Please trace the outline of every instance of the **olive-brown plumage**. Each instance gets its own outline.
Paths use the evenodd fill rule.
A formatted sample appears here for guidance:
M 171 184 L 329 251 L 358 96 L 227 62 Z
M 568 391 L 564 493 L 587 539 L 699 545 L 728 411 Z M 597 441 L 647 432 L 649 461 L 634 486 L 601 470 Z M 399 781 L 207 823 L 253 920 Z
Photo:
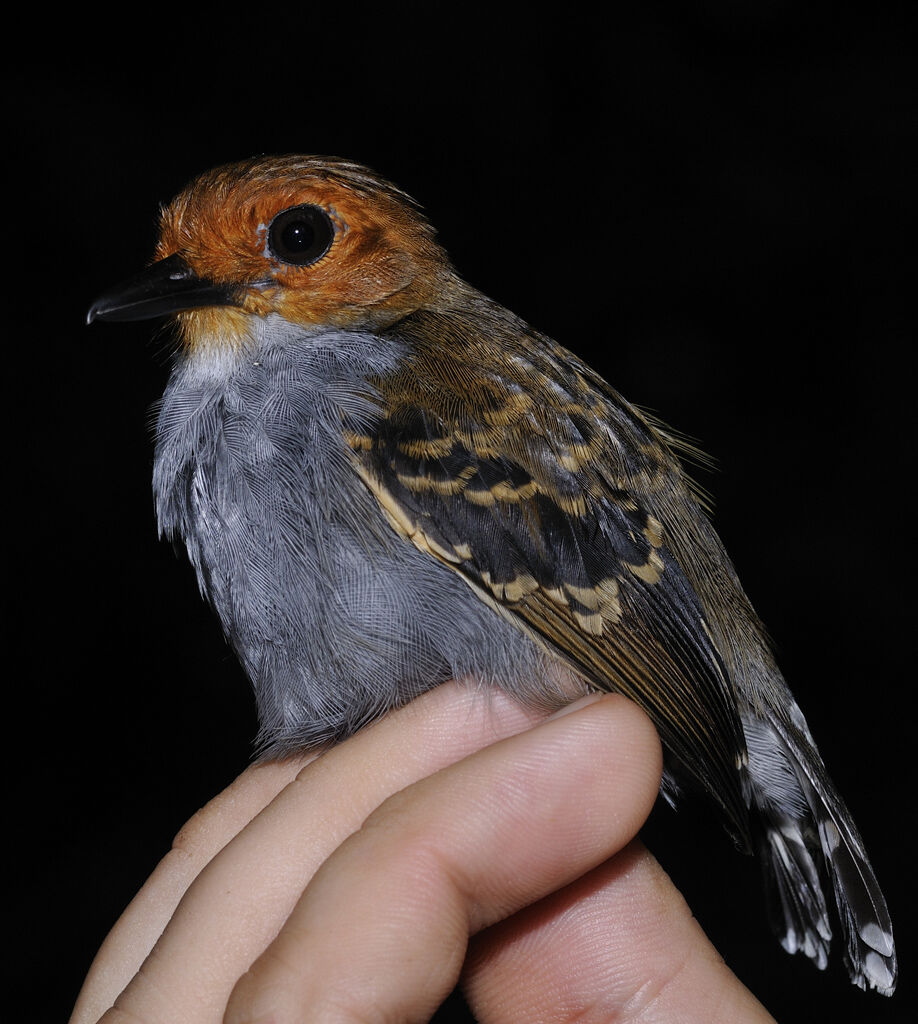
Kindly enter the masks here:
M 667 754 L 664 793 L 673 800 L 686 785 L 713 799 L 740 846 L 759 850 L 774 924 L 784 946 L 826 966 L 831 932 L 823 885 L 830 879 L 853 981 L 891 994 L 897 977 L 891 923 L 856 828 L 830 781 L 737 576 L 676 456 L 680 446 L 659 424 L 630 405 L 584 363 L 458 278 L 426 221 L 404 193 L 361 166 L 329 157 L 258 158 L 208 172 L 191 184 L 163 213 L 157 264 L 96 302 L 89 319 L 133 319 L 174 313 L 182 344 L 158 417 L 154 487 L 162 532 L 183 538 L 205 593 L 256 687 L 263 749 L 270 755 L 344 735 L 447 678 L 466 675 L 544 707 L 556 707 L 588 688 L 621 691 L 642 706 L 656 723 Z

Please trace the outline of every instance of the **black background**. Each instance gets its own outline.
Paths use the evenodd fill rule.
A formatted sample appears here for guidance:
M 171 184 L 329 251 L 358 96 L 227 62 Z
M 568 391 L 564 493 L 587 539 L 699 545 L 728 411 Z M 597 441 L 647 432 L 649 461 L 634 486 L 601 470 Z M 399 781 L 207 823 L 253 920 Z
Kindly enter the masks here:
M 915 26 L 907 7 L 872 5 L 857 17 L 830 6 L 723 1 L 590 16 L 574 10 L 511 19 L 409 5 L 377 16 L 272 10 L 138 13 L 129 28 L 104 18 L 19 26 L 8 92 L 12 109 L 6 197 L 7 298 L 15 323 L 7 339 L 10 456 L 7 545 L 13 568 L 8 717 L 14 900 L 21 963 L 15 973 L 34 1020 L 64 1020 L 96 947 L 185 820 L 245 766 L 255 725 L 247 684 L 197 595 L 191 572 L 156 536 L 150 494 L 148 411 L 168 373 L 168 340 L 147 324 L 84 328 L 85 310 L 98 292 L 144 265 L 152 251 L 158 207 L 200 169 L 260 152 L 334 152 L 369 164 L 418 197 L 463 276 L 596 365 L 620 391 L 697 439 L 719 462 L 716 473 L 697 473 L 716 498 L 716 523 L 765 622 L 831 771 L 861 826 L 896 922 L 903 979 L 892 1002 L 852 989 L 837 964 L 824 974 L 783 953 L 768 933 L 755 870 L 708 821 L 656 811 L 646 837 L 731 966 L 781 1021 L 901 1021 L 914 1001 L 912 788 L 914 348 Z

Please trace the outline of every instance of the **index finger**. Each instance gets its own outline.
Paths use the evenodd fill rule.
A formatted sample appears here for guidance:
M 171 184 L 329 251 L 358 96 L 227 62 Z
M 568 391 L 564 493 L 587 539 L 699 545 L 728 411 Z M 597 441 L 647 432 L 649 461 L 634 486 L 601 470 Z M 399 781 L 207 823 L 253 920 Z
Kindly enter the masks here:
M 500 692 L 448 682 L 305 764 L 300 760 L 251 768 L 180 830 L 175 847 L 160 864 L 98 953 L 76 1004 L 70 1024 L 95 1024 L 123 991 L 120 1005 L 130 1007 L 138 1020 L 219 1020 L 233 984 L 274 937 L 308 880 L 325 859 L 390 794 L 488 744 L 526 728 L 544 716 L 524 708 Z

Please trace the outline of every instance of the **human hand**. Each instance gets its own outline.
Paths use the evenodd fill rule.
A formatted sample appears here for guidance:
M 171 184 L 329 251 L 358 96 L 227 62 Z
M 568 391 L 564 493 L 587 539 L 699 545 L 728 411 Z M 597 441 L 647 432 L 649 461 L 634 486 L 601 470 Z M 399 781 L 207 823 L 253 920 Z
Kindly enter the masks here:
M 70 1024 L 175 1024 L 311 1021 L 426 1020 L 460 978 L 477 1019 L 489 1022 L 529 1022 L 546 1019 L 760 1022 L 772 1019 L 722 963 L 664 872 L 634 837 L 650 810 L 659 785 L 661 758 L 657 736 L 645 715 L 621 697 L 587 698 L 544 723 L 499 693 L 448 683 L 322 755 L 250 768 L 191 820 L 99 950 Z

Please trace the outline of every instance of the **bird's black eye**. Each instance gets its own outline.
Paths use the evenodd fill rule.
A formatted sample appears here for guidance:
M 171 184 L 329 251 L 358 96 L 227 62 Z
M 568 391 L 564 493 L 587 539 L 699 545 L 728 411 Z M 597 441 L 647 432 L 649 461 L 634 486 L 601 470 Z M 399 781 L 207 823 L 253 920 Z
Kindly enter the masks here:
M 334 226 L 325 211 L 313 205 L 300 205 L 288 209 L 277 215 L 268 228 L 268 247 L 271 255 L 285 263 L 301 266 L 306 266 L 316 262 L 326 254 L 330 248 L 334 237 Z

